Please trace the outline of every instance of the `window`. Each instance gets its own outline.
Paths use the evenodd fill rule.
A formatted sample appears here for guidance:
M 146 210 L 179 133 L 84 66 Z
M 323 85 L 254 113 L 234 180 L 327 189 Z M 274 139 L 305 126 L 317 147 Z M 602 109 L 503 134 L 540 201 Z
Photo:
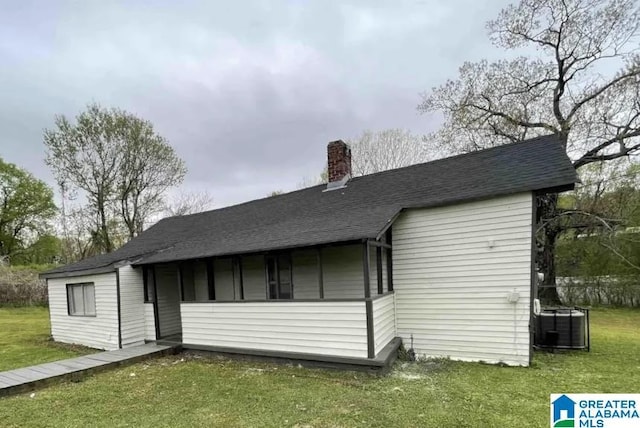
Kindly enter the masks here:
M 266 276 L 269 292 L 269 299 L 293 299 L 292 273 L 291 268 L 291 261 L 289 255 L 280 255 L 276 256 L 268 257 L 266 261 Z
M 67 284 L 67 291 L 68 313 L 73 316 L 96 316 L 95 303 L 95 290 L 94 283 L 80 283 L 78 284 Z

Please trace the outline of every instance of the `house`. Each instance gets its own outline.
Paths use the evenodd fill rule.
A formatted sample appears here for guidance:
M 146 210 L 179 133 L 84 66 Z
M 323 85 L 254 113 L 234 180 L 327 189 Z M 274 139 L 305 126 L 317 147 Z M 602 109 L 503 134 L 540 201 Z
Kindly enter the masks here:
M 528 366 L 531 355 L 531 309 L 534 276 L 533 241 L 537 194 L 572 189 L 576 180 L 575 170 L 555 136 L 549 136 L 351 179 L 351 154 L 347 145 L 339 140 L 328 144 L 328 171 L 329 183 L 203 213 L 163 219 L 116 251 L 48 271 L 45 275 L 48 285 L 53 340 L 109 350 L 161 339 L 182 343 L 182 348 L 356 365 L 385 362 L 402 341 L 407 348 L 412 345 L 417 355 Z

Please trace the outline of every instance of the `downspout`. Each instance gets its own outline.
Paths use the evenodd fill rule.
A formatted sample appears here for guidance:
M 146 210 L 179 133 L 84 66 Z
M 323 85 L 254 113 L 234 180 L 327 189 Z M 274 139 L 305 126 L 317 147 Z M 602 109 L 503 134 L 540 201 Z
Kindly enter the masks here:
M 150 266 L 153 270 L 153 285 L 154 292 L 153 305 L 154 313 L 155 335 L 155 341 L 160 340 L 160 336 L 161 332 L 160 326 L 158 298 L 157 279 L 157 274 L 156 265 L 154 264 Z
M 530 290 L 529 327 L 529 357 L 528 361 L 530 366 L 533 362 L 534 338 L 535 327 L 534 320 L 534 301 L 537 297 L 536 288 L 537 275 L 536 262 L 536 254 L 537 250 L 536 241 L 537 206 L 537 197 L 536 192 L 532 192 L 532 206 L 531 229 L 531 267 Z

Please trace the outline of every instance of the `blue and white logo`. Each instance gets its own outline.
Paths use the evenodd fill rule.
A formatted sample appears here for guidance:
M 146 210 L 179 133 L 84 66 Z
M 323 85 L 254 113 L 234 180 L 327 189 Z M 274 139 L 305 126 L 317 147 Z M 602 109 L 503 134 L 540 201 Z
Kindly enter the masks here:
M 580 428 L 621 428 L 640 427 L 640 394 L 550 394 L 550 424 L 551 428 L 569 427 Z
M 575 408 L 576 402 L 567 396 L 563 394 L 551 402 L 553 415 L 552 416 L 552 427 L 575 427 Z

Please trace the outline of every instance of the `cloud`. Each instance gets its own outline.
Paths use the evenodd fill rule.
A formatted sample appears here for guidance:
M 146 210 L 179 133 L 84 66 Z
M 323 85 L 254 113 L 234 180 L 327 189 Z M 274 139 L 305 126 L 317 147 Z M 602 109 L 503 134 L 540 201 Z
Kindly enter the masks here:
M 419 93 L 455 74 L 456 67 L 467 57 L 488 52 L 488 41 L 483 41 L 484 21 L 500 9 L 492 2 L 470 2 L 461 9 L 455 2 L 444 4 L 440 2 L 297 2 L 279 4 L 257 1 L 240 4 L 188 1 L 176 3 L 172 1 L 104 2 L 17 2 L 7 5 L 0 16 L 0 90 L 4 96 L 0 108 L 0 154 L 53 184 L 52 176 L 43 163 L 42 129 L 52 127 L 54 114 L 76 115 L 91 101 L 122 108 L 152 121 L 159 133 L 167 137 L 190 168 L 183 188 L 209 190 L 219 206 L 265 196 L 269 191 L 294 189 L 303 178 L 317 175 L 325 165 L 327 141 L 355 136 L 364 130 L 400 127 L 423 133 L 437 126 L 437 120 L 416 114 Z

